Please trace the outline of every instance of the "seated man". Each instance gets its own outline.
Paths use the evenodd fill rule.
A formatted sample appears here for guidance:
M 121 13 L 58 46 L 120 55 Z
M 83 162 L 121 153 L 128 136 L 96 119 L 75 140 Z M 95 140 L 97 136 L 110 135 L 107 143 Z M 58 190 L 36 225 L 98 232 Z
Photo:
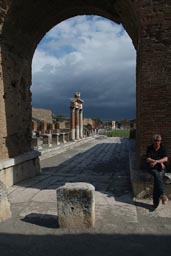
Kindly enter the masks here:
M 153 136 L 152 141 L 153 139 L 153 144 L 147 147 L 146 158 L 146 160 L 148 164 L 150 173 L 152 174 L 154 178 L 153 195 L 153 207 L 155 208 L 159 207 L 158 206 L 161 198 L 163 204 L 166 204 L 168 200 L 167 196 L 164 193 L 164 186 L 163 179 L 164 173 L 166 170 L 166 169 L 168 162 L 168 157 L 166 148 L 161 144 L 161 136 L 157 134 Z

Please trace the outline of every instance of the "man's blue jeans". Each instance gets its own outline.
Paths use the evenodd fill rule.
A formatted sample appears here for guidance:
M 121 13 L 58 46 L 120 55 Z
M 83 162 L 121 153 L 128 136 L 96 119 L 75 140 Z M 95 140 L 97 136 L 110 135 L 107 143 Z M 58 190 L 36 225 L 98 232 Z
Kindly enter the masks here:
M 158 205 L 159 204 L 161 195 L 165 194 L 164 193 L 164 188 L 163 177 L 165 172 L 164 171 L 160 171 L 156 169 L 151 169 L 150 172 L 153 176 L 154 178 L 153 193 L 153 203 L 154 205 Z

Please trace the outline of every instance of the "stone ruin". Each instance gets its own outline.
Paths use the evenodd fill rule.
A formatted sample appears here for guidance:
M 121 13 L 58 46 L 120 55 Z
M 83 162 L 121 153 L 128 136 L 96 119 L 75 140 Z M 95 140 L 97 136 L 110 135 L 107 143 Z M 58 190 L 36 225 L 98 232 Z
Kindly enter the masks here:
M 0 222 L 2 222 L 10 218 L 11 217 L 11 213 L 10 206 L 7 195 L 7 189 L 5 185 L 3 184 L 1 180 L 0 181 Z
M 87 183 L 79 182 L 77 183 L 67 183 L 63 186 L 58 188 L 57 191 L 57 202 L 58 222 L 60 227 L 63 228 L 72 229 L 76 229 L 89 228 L 94 226 L 95 222 L 95 197 L 94 193 L 95 189 L 93 185 Z

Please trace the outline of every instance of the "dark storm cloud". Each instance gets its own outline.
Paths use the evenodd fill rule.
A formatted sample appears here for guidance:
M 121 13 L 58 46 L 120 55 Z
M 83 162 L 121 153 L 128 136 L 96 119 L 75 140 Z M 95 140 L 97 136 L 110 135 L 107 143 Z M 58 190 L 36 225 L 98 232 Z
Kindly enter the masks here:
M 110 119 L 135 118 L 135 51 L 130 39 L 122 27 L 105 19 L 94 16 L 90 18 L 87 16 L 81 16 L 66 21 L 60 24 L 48 33 L 37 49 L 33 59 L 33 83 L 32 87 L 33 97 L 33 106 L 42 107 L 51 109 L 57 114 L 69 115 L 69 99 L 72 98 L 75 92 L 79 91 L 84 102 L 84 114 L 88 117 L 97 117 L 105 119 Z

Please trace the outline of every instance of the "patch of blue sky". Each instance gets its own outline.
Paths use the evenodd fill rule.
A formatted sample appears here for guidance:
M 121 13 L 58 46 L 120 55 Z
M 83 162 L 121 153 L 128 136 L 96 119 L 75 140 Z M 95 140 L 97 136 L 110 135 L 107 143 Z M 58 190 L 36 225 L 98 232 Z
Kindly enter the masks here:
M 37 47 L 38 48 L 41 50 L 45 51 L 47 47 L 47 43 L 48 45 L 50 41 L 51 43 L 51 39 L 46 36 L 48 35 L 45 35 L 39 43 Z
M 77 52 L 79 48 L 84 42 L 87 39 L 92 39 L 94 33 L 103 33 L 107 35 L 116 34 L 114 35 L 118 38 L 122 37 L 126 33 L 124 28 L 122 24 L 118 24 L 106 18 L 100 16 L 88 15 L 78 16 L 78 18 L 71 18 L 61 23 L 54 27 L 43 37 L 38 46 L 39 50 L 45 52 L 49 55 L 58 58 L 62 57 L 73 52 Z
M 118 24 L 107 18 L 106 18 L 99 16 L 87 16 L 87 21 L 91 21 L 92 24 L 97 22 L 96 28 L 96 32 L 102 32 L 106 29 L 104 29 L 104 24 L 106 24 L 106 28 L 110 29 L 108 30 L 110 31 L 113 26 L 114 31 L 118 37 L 124 36 L 123 35 L 125 32 L 125 30 L 122 24 Z M 103 26 L 102 27 L 98 25 L 98 22 L 102 22 L 103 24 Z M 117 32 L 116 30 L 117 27 Z
M 49 54 L 47 55 L 53 56 L 59 58 L 63 56 L 76 51 L 76 49 L 70 44 L 65 44 L 63 41 L 63 45 L 61 45 L 61 41 L 59 44 L 58 40 L 53 40 L 45 36 L 41 41 L 38 46 L 39 50 L 45 52 Z
M 62 57 L 73 52 L 76 52 L 76 49 L 70 45 L 66 45 L 58 47 L 57 46 L 56 51 L 54 49 L 52 54 L 51 52 L 52 55 L 58 58 Z

